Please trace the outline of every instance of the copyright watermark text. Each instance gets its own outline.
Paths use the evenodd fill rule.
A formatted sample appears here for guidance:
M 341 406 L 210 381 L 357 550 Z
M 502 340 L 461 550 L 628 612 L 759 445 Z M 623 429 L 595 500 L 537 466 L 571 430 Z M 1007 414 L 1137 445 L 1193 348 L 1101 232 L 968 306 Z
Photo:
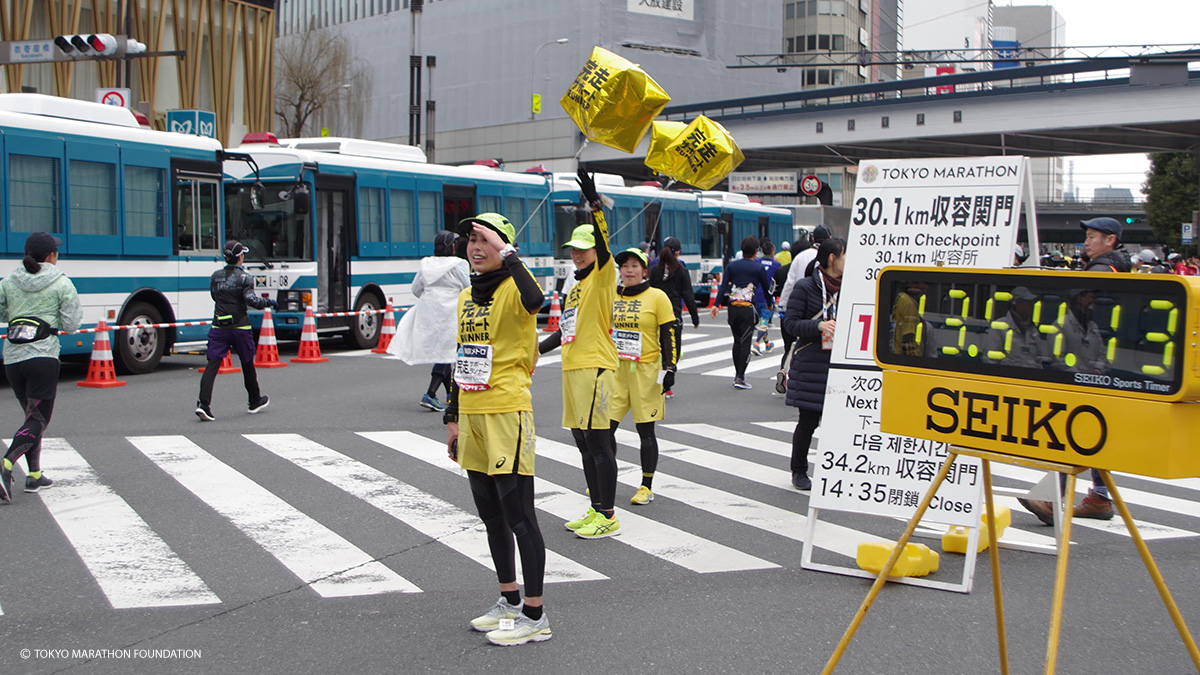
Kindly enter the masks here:
M 19 654 L 21 659 L 69 659 L 92 660 L 110 659 L 123 660 L 144 659 L 163 660 L 186 659 L 202 659 L 202 651 L 198 649 L 160 649 L 138 648 L 102 649 L 81 648 L 63 649 L 39 649 L 21 648 Z

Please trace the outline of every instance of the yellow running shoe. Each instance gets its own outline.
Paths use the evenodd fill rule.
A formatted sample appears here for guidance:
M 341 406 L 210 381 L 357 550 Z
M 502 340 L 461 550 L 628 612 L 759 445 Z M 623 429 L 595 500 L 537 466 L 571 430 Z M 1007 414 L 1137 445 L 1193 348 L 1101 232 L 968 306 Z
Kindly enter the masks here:
M 566 522 L 564 525 L 567 530 L 573 531 L 577 531 L 591 520 L 598 512 L 593 507 L 589 507 L 588 511 L 578 519 Z
M 639 486 L 635 495 L 631 499 L 631 504 L 638 505 L 645 505 L 654 500 L 654 494 L 651 489 L 643 485 Z
M 597 539 L 620 535 L 620 525 L 618 520 L 615 515 L 610 519 L 597 512 L 590 521 L 575 531 L 576 536 L 585 539 Z

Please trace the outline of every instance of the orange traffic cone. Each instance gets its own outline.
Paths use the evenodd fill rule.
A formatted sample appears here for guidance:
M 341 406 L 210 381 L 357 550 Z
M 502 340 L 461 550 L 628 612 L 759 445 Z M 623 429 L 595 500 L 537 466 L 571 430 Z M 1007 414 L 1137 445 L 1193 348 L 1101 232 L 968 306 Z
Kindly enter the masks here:
M 709 302 L 707 306 L 710 309 L 716 306 L 717 298 L 719 290 L 717 277 L 714 277 L 711 282 Z
M 128 383 L 116 379 L 115 370 L 108 330 L 105 320 L 98 321 L 91 360 L 85 380 L 77 383 L 79 387 L 100 388 L 106 388 L 124 386 Z
M 558 330 L 560 326 L 561 310 L 559 299 L 558 292 L 554 291 L 552 297 L 548 321 L 544 332 L 554 332 Z
M 280 361 L 272 315 L 270 308 L 266 308 L 263 316 L 254 363 L 257 368 L 274 368 L 285 367 L 289 365 Z
M 381 334 L 377 346 L 371 350 L 374 353 L 382 354 L 387 353 L 387 349 L 395 335 L 395 331 L 394 310 L 390 299 L 386 305 L 381 327 Z
M 302 363 L 320 363 L 328 361 L 328 358 L 321 356 L 315 318 L 312 308 L 308 307 L 305 315 L 299 348 L 298 356 L 291 358 L 289 362 Z

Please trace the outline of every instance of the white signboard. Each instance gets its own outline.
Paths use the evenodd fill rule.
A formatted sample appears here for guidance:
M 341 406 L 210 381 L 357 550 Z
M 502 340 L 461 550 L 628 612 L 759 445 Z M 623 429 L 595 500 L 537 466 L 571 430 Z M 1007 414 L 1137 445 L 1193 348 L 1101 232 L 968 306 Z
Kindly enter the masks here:
M 628 11 L 632 12 L 692 20 L 695 0 L 627 0 Z
M 55 55 L 53 42 L 49 40 L 42 41 L 27 41 L 10 43 L 9 60 L 11 64 L 53 61 Z
M 942 265 L 950 267 L 999 268 L 1012 265 L 1024 187 L 1029 179 L 1026 159 L 1019 157 L 923 159 L 862 162 L 852 210 L 845 268 L 813 481 L 810 508 L 829 509 L 911 518 L 948 453 L 947 445 L 880 432 L 879 412 L 882 376 L 873 359 L 875 323 L 891 317 L 874 317 L 877 275 L 887 265 Z M 982 472 L 978 458 L 958 457 L 950 477 L 939 490 L 925 519 L 933 522 L 974 527 L 979 522 Z
M 729 174 L 728 179 L 729 191 L 747 194 L 797 194 L 798 190 L 797 171 L 772 171 L 770 172 L 736 173 Z

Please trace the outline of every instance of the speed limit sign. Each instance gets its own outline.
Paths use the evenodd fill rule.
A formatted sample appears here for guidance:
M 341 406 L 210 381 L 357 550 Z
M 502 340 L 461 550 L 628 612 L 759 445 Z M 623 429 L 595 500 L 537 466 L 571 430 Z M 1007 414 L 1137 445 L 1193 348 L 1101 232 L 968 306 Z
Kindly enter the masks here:
M 805 195 L 813 196 L 817 195 L 821 190 L 822 184 L 818 177 L 810 174 L 803 177 L 800 183 L 801 190 Z

